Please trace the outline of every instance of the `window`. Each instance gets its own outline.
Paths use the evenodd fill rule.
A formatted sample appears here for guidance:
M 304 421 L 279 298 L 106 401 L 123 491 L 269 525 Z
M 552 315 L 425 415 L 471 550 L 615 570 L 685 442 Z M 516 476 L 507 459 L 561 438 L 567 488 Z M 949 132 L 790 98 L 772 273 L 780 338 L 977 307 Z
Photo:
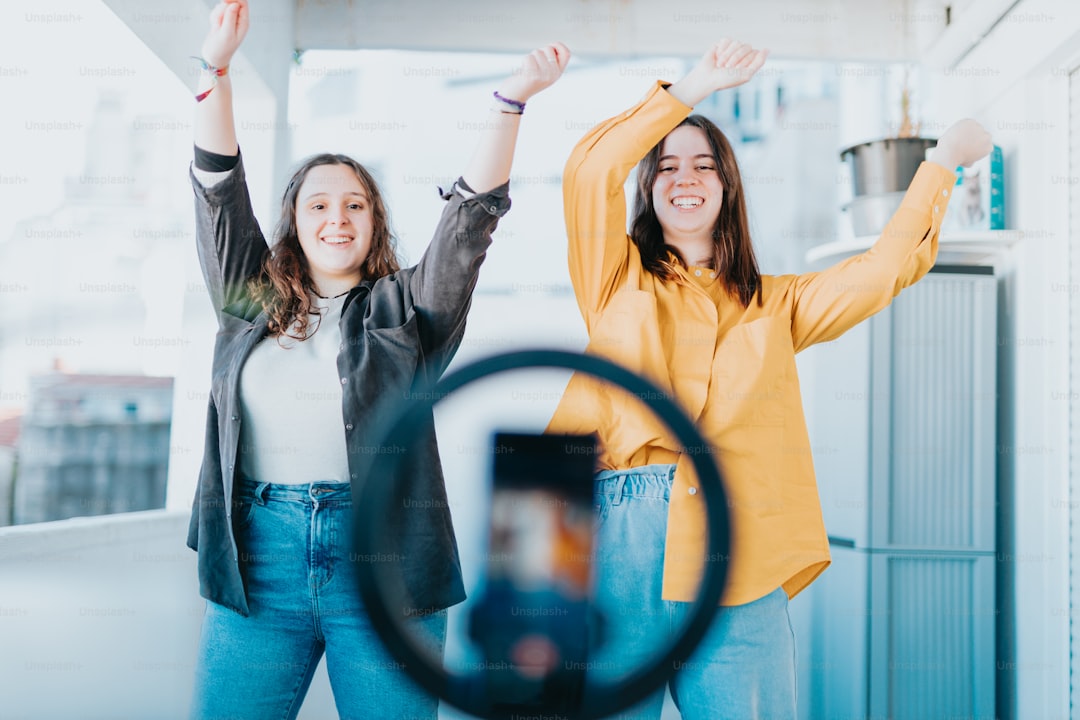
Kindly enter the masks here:
M 100 1 L 5 5 L 0 36 L 6 52 L 0 63 L 0 87 L 6 111 L 0 119 L 5 161 L 0 169 L 0 429 L 0 491 L 0 525 L 163 507 L 173 387 L 185 343 L 180 329 L 184 276 L 175 272 L 192 242 L 191 197 L 184 170 L 191 152 L 190 97 L 181 80 Z

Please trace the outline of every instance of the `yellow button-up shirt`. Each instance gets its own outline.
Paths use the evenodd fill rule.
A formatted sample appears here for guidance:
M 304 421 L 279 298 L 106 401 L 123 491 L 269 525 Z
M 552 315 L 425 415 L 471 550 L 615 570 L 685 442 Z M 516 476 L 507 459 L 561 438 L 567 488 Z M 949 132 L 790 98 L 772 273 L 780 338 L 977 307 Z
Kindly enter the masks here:
M 682 407 L 712 446 L 724 480 L 731 522 L 731 556 L 722 604 L 737 605 L 753 601 L 782 586 L 791 598 L 811 583 L 831 563 L 795 364 L 795 354 L 815 343 L 831 340 L 888 305 L 894 296 L 926 274 L 935 261 L 940 225 L 957 176 L 935 163 L 921 164 L 900 206 L 874 246 L 823 271 L 798 275 L 762 276 L 762 303 L 744 307 L 719 279 L 710 284 L 682 269 L 675 281 L 664 281 L 642 268 L 639 252 L 628 236 L 624 184 L 633 167 L 692 111 L 657 84 L 636 107 L 595 127 L 576 145 L 564 172 L 564 206 L 568 233 L 570 275 L 590 339 L 587 352 L 605 357 L 651 380 Z M 693 601 L 700 582 L 707 537 L 704 506 L 690 458 L 679 452 L 680 445 L 639 399 L 580 373 L 572 378 L 550 424 L 549 432 L 598 433 L 603 446 L 602 468 L 625 469 L 655 463 L 677 463 L 669 510 L 665 552 L 663 598 Z

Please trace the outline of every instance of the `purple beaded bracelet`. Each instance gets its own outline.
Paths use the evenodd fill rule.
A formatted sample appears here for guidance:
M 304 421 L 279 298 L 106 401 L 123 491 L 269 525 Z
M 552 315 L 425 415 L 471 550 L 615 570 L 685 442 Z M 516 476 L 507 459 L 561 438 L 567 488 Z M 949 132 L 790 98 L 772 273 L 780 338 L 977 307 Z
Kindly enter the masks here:
M 507 98 L 500 95 L 498 91 L 494 91 L 493 95 L 496 100 L 509 106 L 515 108 L 518 114 L 523 114 L 526 104 L 523 102 Z

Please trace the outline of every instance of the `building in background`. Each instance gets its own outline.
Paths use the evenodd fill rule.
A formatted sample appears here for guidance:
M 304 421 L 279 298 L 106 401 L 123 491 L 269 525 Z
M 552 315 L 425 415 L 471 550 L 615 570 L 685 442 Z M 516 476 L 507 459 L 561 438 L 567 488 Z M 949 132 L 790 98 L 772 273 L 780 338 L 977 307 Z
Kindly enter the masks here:
M 31 378 L 28 408 L 22 417 L 17 444 L 17 465 L 13 493 L 13 524 L 20 524 L 164 507 L 174 379 L 167 377 L 68 374 L 56 372 Z M 0 466 L 0 490 L 3 474 Z
M 13 485 L 16 468 L 16 449 L 21 421 L 21 411 L 12 409 L 0 410 L 0 527 L 12 524 L 13 498 Z

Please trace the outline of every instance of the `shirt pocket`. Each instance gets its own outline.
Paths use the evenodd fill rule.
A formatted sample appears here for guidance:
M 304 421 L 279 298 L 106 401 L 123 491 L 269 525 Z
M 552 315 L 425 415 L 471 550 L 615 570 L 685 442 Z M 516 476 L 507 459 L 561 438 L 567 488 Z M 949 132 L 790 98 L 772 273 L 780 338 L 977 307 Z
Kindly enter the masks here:
M 800 402 L 789 321 L 784 318 L 765 317 L 735 326 L 721 338 L 714 355 L 710 399 L 712 420 L 722 425 L 784 425 L 791 416 L 793 405 Z
M 650 327 L 654 329 L 657 321 L 655 298 L 652 294 L 642 291 L 626 289 L 616 294 L 597 320 L 590 332 L 589 351 L 619 364 L 636 372 L 640 372 L 645 360 L 644 343 L 656 333 L 648 331 Z
M 407 318 L 401 325 L 390 327 L 379 327 L 365 330 L 365 343 L 371 354 L 371 363 L 377 374 L 372 380 L 393 388 L 407 388 L 412 384 L 420 359 L 420 340 L 416 312 L 409 311 Z

